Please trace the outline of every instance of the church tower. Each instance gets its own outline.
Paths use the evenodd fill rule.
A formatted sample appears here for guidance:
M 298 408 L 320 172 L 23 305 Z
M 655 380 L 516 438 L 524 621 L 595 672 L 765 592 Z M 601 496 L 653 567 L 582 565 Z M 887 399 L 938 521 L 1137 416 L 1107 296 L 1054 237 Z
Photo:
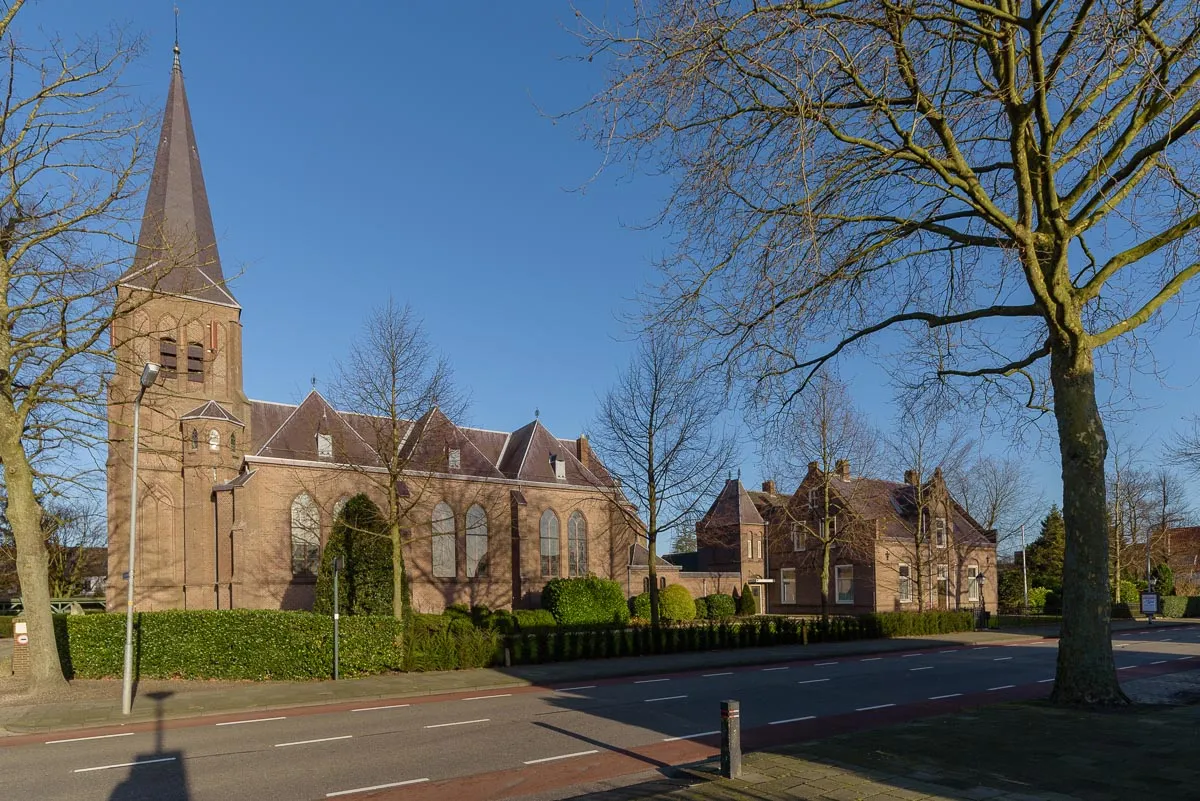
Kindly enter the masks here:
M 217 531 L 229 531 L 228 512 L 219 510 L 217 488 L 236 477 L 244 448 L 249 444 L 249 404 L 243 391 L 240 306 L 225 282 L 176 45 L 160 135 L 134 260 L 120 282 L 112 334 L 117 366 L 108 388 L 109 452 L 107 463 L 109 548 L 108 609 L 125 609 L 130 517 L 132 407 L 144 363 L 155 362 L 162 366 L 159 382 L 146 393 L 141 409 L 135 590 L 135 609 L 224 608 L 229 607 L 232 546 Z

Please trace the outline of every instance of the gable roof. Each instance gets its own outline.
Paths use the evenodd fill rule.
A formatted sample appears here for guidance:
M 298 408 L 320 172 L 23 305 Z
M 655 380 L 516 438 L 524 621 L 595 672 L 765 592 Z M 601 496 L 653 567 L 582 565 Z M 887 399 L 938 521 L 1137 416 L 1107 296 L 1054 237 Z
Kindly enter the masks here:
M 133 263 L 121 280 L 126 285 L 237 307 L 238 303 L 225 285 L 214 229 L 176 45 L 174 63 L 161 125 L 160 136 Z
M 180 420 L 197 419 L 210 419 L 231 422 L 242 427 L 245 424 L 221 405 L 215 401 L 209 400 L 204 404 L 188 412 L 181 416 Z
M 329 434 L 333 436 L 335 449 L 333 461 L 368 466 L 379 466 L 378 458 L 358 432 L 314 388 L 259 448 L 254 455 L 275 458 L 314 461 L 320 460 L 317 449 L 317 434 Z

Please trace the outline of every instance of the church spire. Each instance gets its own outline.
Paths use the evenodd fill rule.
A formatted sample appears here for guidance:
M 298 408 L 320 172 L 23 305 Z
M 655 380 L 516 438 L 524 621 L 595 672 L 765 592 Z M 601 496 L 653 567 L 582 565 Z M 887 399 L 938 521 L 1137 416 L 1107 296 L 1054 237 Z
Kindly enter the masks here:
M 173 66 L 158 146 L 133 265 L 123 278 L 125 284 L 227 305 L 238 305 L 225 284 L 180 65 L 178 42 L 176 38 Z

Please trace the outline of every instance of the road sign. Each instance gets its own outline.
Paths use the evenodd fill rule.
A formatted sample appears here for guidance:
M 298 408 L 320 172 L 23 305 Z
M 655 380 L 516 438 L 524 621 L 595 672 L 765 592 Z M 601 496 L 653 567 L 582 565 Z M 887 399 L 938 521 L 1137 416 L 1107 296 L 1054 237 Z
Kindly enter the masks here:
M 15 639 L 17 645 L 27 645 L 29 641 L 29 637 L 28 634 L 18 634 Z

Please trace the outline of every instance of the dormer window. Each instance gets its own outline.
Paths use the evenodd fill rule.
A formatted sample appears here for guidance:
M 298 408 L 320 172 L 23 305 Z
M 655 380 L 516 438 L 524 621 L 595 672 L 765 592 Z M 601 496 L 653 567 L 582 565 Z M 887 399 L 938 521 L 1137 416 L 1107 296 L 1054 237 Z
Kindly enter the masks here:
M 456 470 L 461 468 L 461 449 L 448 449 L 448 467 L 452 470 Z
M 333 444 L 332 435 L 325 433 L 319 433 L 317 436 L 317 454 L 319 459 L 324 460 L 332 460 L 333 456 Z
M 178 354 L 176 340 L 170 337 L 164 337 L 159 340 L 159 362 L 161 366 L 161 372 L 166 377 L 173 377 L 176 375 Z
M 566 461 L 556 454 L 550 456 L 550 463 L 555 475 L 555 479 L 561 481 L 566 480 Z
M 204 349 L 202 344 L 194 342 L 188 344 L 187 353 L 187 360 L 188 380 L 194 382 L 203 382 L 204 378 Z

